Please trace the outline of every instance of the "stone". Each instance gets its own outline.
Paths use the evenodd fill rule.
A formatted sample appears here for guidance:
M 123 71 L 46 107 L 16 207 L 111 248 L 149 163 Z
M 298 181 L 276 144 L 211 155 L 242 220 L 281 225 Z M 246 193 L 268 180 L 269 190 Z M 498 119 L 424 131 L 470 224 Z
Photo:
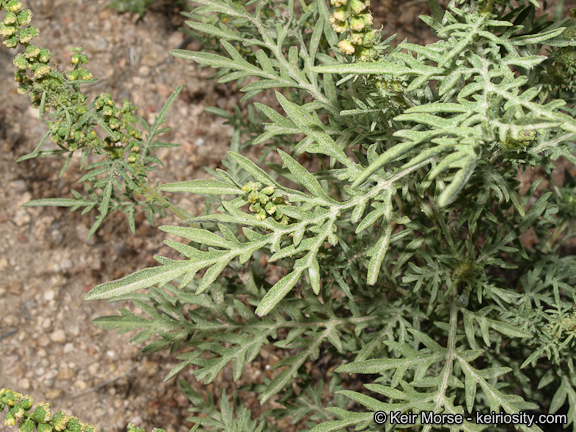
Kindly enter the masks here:
M 56 329 L 50 336 L 50 338 L 53 342 L 58 343 L 64 344 L 66 341 L 66 334 L 63 330 L 59 329 Z

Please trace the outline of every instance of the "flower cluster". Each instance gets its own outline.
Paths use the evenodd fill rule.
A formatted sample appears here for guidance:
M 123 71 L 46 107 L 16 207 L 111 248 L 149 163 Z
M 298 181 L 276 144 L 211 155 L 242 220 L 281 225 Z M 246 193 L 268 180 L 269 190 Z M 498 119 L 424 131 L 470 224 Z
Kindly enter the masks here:
M 336 7 L 329 20 L 334 30 L 339 33 L 347 33 L 347 38 L 339 42 L 338 47 L 343 54 L 350 55 L 354 54 L 356 58 L 361 61 L 373 61 L 377 56 L 377 52 L 374 48 L 377 39 L 376 32 L 372 27 L 373 23 L 373 19 L 372 15 L 368 9 L 370 0 L 331 0 L 331 4 Z
M 22 3 L 16 0 L 0 0 L 0 12 L 5 8 L 6 14 L 0 25 L 0 33 L 4 39 L 4 44 L 9 47 L 15 47 L 19 44 L 25 47 L 25 51 L 17 55 L 13 61 L 15 68 L 15 81 L 19 84 L 18 93 L 23 94 L 29 93 L 33 106 L 44 112 L 49 112 L 54 121 L 47 121 L 51 140 L 63 149 L 73 151 L 83 148 L 95 149 L 103 148 L 112 159 L 123 157 L 126 148 L 131 149 L 127 159 L 138 174 L 144 173 L 140 158 L 140 148 L 136 141 L 142 138 L 141 133 L 132 126 L 138 121 L 135 113 L 136 107 L 127 100 L 123 101 L 122 108 L 117 108 L 109 93 L 101 94 L 94 103 L 99 121 L 92 120 L 86 121 L 86 115 L 89 110 L 87 99 L 79 90 L 75 84 L 92 79 L 92 74 L 82 66 L 88 63 L 88 57 L 82 53 L 82 47 L 72 48 L 73 55 L 70 62 L 74 69 L 63 74 L 52 68 L 49 63 L 51 56 L 50 50 L 29 43 L 39 32 L 35 26 L 24 27 L 30 23 L 32 14 L 30 10 L 22 10 Z M 109 136 L 101 140 L 94 129 L 99 123 Z
M 549 65 L 546 69 L 547 75 L 544 80 L 546 86 L 550 89 L 558 88 L 560 86 L 565 85 L 570 91 L 573 87 L 576 76 L 576 47 L 572 46 L 566 46 L 558 49 L 554 54 L 554 64 Z M 564 32 L 563 37 L 575 40 L 576 38 L 576 29 L 571 29 Z M 576 21 L 576 8 L 569 10 L 569 17 L 572 21 Z
M 103 93 L 95 100 L 96 111 L 101 117 L 104 123 L 110 130 L 115 132 L 115 137 L 109 136 L 104 139 L 104 147 L 113 159 L 122 157 L 126 148 L 131 150 L 127 161 L 134 166 L 140 158 L 140 148 L 134 139 L 142 139 L 141 133 L 132 126 L 137 120 L 134 112 L 137 108 L 126 99 L 123 100 L 122 108 L 118 108 L 109 93 Z
M 34 400 L 28 395 L 23 395 L 9 389 L 2 388 L 0 391 L 0 411 L 3 411 L 5 407 L 8 407 L 8 411 L 5 416 L 4 426 L 13 426 L 18 422 L 18 432 L 53 432 L 96 432 L 96 428 L 92 425 L 85 424 L 79 421 L 77 417 L 69 416 L 62 412 L 57 412 L 52 417 L 48 403 L 37 403 L 36 408 L 32 410 Z M 145 432 L 143 428 L 136 427 L 133 422 L 128 425 L 128 432 Z M 151 432 L 166 432 L 164 429 L 154 428 Z
M 502 148 L 505 149 L 511 150 L 511 149 L 519 151 L 520 149 L 524 149 L 536 140 L 537 136 L 537 132 L 533 130 L 525 130 L 518 133 L 516 137 L 509 131 L 506 135 L 504 142 L 502 144 Z
M 17 69 L 15 76 L 15 80 L 20 83 L 19 93 L 24 94 L 31 88 L 32 80 L 27 76 L 26 71 L 29 70 L 33 73 L 33 77 L 38 79 L 44 77 L 51 72 L 51 68 L 48 64 L 50 57 L 50 51 L 46 49 L 42 49 L 29 43 L 40 33 L 37 27 L 29 25 L 31 21 L 32 13 L 29 9 L 22 9 L 22 3 L 16 0 L 9 1 L 0 1 L 0 11 L 6 10 L 5 17 L 0 23 L 0 35 L 2 36 L 4 45 L 9 48 L 15 48 L 19 45 L 25 46 L 25 52 L 17 55 L 13 61 L 14 65 Z
M 82 54 L 82 50 L 81 46 L 76 48 L 72 48 L 72 52 L 76 53 L 72 57 L 70 63 L 75 66 L 75 69 L 69 73 L 67 75 L 68 80 L 73 81 L 81 79 L 82 80 L 88 80 L 92 78 L 92 74 L 85 69 L 80 66 L 89 62 L 86 55 Z
M 241 188 L 247 195 L 247 200 L 251 203 L 249 210 L 254 213 L 256 218 L 262 221 L 268 217 L 272 217 L 277 221 L 283 224 L 288 225 L 290 221 L 289 217 L 285 215 L 278 209 L 277 205 L 290 205 L 284 198 L 284 197 L 276 192 L 274 186 L 269 186 L 263 187 L 261 182 L 250 182 Z
M 34 402 L 32 398 L 28 395 L 23 395 L 17 392 L 7 389 L 2 388 L 0 391 L 0 411 L 3 411 L 5 407 L 9 407 L 5 417 L 4 426 L 14 426 L 18 421 L 18 428 L 19 432 L 32 432 L 36 430 L 39 432 L 97 432 L 93 425 L 87 425 L 81 422 L 75 417 L 69 416 L 62 412 L 58 412 L 52 416 L 48 403 L 38 403 L 33 411 L 32 409 Z
M 35 26 L 23 27 L 30 25 L 32 14 L 30 10 L 22 10 L 22 3 L 17 0 L 11 0 L 9 1 L 0 3 L 0 11 L 5 8 L 6 10 L 6 15 L 4 19 L 0 24 L 0 33 L 3 37 L 3 44 L 9 48 L 14 48 L 18 46 L 18 44 L 27 44 L 40 33 Z

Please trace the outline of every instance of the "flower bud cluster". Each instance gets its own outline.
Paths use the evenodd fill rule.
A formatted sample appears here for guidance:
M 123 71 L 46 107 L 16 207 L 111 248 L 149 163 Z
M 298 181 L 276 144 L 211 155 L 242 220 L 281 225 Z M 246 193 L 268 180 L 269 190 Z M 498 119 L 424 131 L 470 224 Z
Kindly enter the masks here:
M 25 52 L 17 55 L 13 62 L 17 69 L 15 80 L 20 83 L 19 93 L 25 94 L 30 87 L 30 82 L 24 78 L 27 70 L 32 71 L 34 78 L 41 78 L 52 72 L 48 63 L 50 59 L 50 52 L 46 49 L 41 49 L 29 43 L 39 34 L 39 30 L 34 26 L 29 26 L 31 21 L 32 13 L 29 9 L 22 9 L 22 2 L 15 0 L 0 0 L 0 11 L 5 10 L 5 14 L 4 19 L 0 21 L 0 34 L 2 37 L 4 45 L 9 48 L 15 48 L 19 45 L 25 46 Z
M 121 157 L 124 153 L 124 148 L 130 147 L 131 152 L 129 153 L 128 162 L 132 165 L 136 165 L 140 158 L 140 148 L 134 139 L 142 139 L 141 133 L 132 126 L 137 120 L 134 112 L 137 108 L 126 99 L 123 100 L 122 108 L 117 108 L 109 93 L 103 93 L 95 100 L 96 111 L 102 118 L 107 127 L 116 133 L 117 140 L 113 140 L 110 136 L 104 139 L 104 148 L 108 151 L 112 158 Z
M 34 402 L 30 396 L 21 394 L 12 390 L 2 388 L 0 391 L 0 411 L 3 411 L 5 407 L 8 407 L 8 411 L 5 416 L 4 426 L 13 426 L 18 423 L 18 432 L 31 432 L 35 431 L 42 432 L 97 432 L 93 425 L 88 425 L 81 422 L 75 417 L 67 416 L 64 412 L 59 412 L 52 416 L 48 403 L 40 403 L 36 404 L 36 408 L 32 410 Z
M 331 0 L 331 4 L 336 7 L 329 20 L 334 30 L 339 33 L 347 33 L 347 38 L 339 42 L 338 47 L 343 54 L 350 55 L 354 54 L 357 60 L 362 61 L 373 61 L 377 56 L 377 52 L 374 48 L 377 39 L 376 31 L 372 29 L 373 22 L 373 18 L 368 8 L 371 0 Z
M 142 428 L 138 427 L 133 423 L 129 423 L 127 427 L 127 432 L 144 432 L 146 431 Z M 166 432 L 166 430 L 161 428 L 154 428 L 153 427 L 152 432 Z
M 519 133 L 517 137 L 513 137 L 509 131 L 506 135 L 506 138 L 503 144 L 503 148 L 512 150 L 514 149 L 518 151 L 521 149 L 524 149 L 537 139 L 537 135 L 536 131 L 532 130 L 524 130 Z
M 258 182 L 250 182 L 241 188 L 244 191 L 250 204 L 249 210 L 254 213 L 257 219 L 262 221 L 271 216 L 276 221 L 286 225 L 290 224 L 290 218 L 282 213 L 277 206 L 280 205 L 290 205 L 283 196 L 276 192 L 274 186 L 269 186 L 263 187 L 262 183 Z
M 570 91 L 576 82 L 576 46 L 568 46 L 557 49 L 552 58 L 554 58 L 554 63 L 547 66 L 546 71 L 547 73 L 544 77 L 545 86 L 550 90 L 557 90 L 560 86 L 565 85 Z M 576 29 L 568 29 L 561 35 L 565 38 L 569 38 L 576 42 Z M 576 20 L 576 8 L 569 11 L 569 17 L 572 21 Z
M 76 53 L 71 57 L 71 64 L 75 67 L 73 71 L 69 72 L 66 76 L 67 79 L 71 81 L 82 80 L 88 80 L 92 78 L 92 74 L 87 70 L 81 67 L 82 64 L 88 64 L 88 57 L 82 53 L 83 48 L 79 47 L 75 47 L 77 48 L 72 48 L 72 52 Z
M 7 406 L 9 411 L 5 414 L 4 426 L 14 426 L 18 422 L 18 432 L 96 432 L 96 428 L 93 425 L 85 424 L 79 421 L 77 417 L 69 416 L 62 412 L 57 412 L 52 416 L 48 403 L 38 403 L 33 411 L 32 409 L 34 402 L 32 398 L 28 395 L 23 395 L 10 389 L 0 388 L 0 413 Z M 145 432 L 143 428 L 136 427 L 134 423 L 128 424 L 128 432 Z M 166 432 L 165 429 L 155 428 L 151 432 Z
M 30 25 L 32 14 L 29 9 L 22 10 L 22 3 L 17 0 L 5 0 L 0 3 L 0 11 L 5 8 L 6 12 L 5 18 L 0 23 L 0 34 L 3 38 L 3 44 L 9 48 L 16 48 L 20 44 L 24 45 L 28 43 L 39 34 L 38 28 L 34 26 L 24 27 Z
M 3 37 L 6 46 L 15 47 L 20 43 L 26 50 L 16 56 L 13 63 L 16 68 L 15 81 L 19 84 L 18 93 L 29 94 L 33 106 L 37 108 L 43 107 L 43 112 L 50 112 L 55 121 L 46 121 L 53 142 L 70 151 L 74 151 L 80 148 L 88 148 L 92 149 L 103 148 L 113 159 L 123 157 L 126 148 L 131 149 L 127 159 L 137 173 L 142 174 L 144 169 L 140 160 L 140 148 L 137 142 L 143 135 L 132 126 L 137 122 L 136 107 L 127 100 L 123 101 L 122 108 L 117 108 L 110 95 L 106 93 L 100 95 L 95 102 L 96 113 L 102 121 L 85 121 L 85 115 L 89 110 L 87 99 L 74 84 L 78 81 L 92 79 L 92 74 L 82 66 L 88 63 L 88 59 L 80 47 L 72 49 L 73 54 L 70 61 L 74 67 L 72 71 L 62 74 L 49 65 L 51 54 L 48 49 L 39 47 L 30 43 L 31 39 L 39 33 L 34 26 L 23 28 L 30 23 L 32 15 L 29 10 L 22 10 L 22 3 L 17 0 L 0 0 L 0 12 L 5 10 L 5 17 L 0 23 L 0 33 Z M 108 137 L 102 140 L 98 137 L 95 128 L 97 123 L 103 124 L 113 132 L 114 137 Z

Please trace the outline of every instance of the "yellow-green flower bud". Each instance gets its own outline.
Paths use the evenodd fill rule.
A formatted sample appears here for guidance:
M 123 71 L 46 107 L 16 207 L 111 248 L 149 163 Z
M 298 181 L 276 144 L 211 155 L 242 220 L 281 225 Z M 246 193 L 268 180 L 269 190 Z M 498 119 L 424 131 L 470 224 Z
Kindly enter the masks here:
M 52 428 L 50 424 L 46 423 L 42 424 L 39 424 L 37 427 L 37 432 L 52 432 Z
M 18 24 L 22 26 L 30 24 L 32 18 L 32 14 L 31 10 L 27 9 L 20 11 L 17 18 L 18 20 Z
M 74 54 L 76 55 L 73 55 L 70 61 L 72 65 L 75 65 L 79 63 L 80 59 L 79 55 L 78 54 Z
M 346 31 L 348 27 L 348 23 L 347 22 L 343 22 L 330 19 L 330 22 L 332 26 L 334 31 L 338 33 L 342 33 Z
M 45 63 L 49 62 L 51 55 L 50 51 L 48 49 L 44 48 L 41 48 L 38 56 L 38 60 L 43 63 Z
M 341 7 L 337 7 L 333 13 L 332 12 L 331 18 L 338 21 L 345 21 L 346 19 L 346 13 L 345 8 Z
M 255 216 L 257 220 L 261 221 L 265 220 L 267 215 L 265 211 L 266 210 L 260 210 Z
M 66 135 L 66 130 L 68 130 L 64 127 L 59 127 L 57 132 L 60 137 L 64 138 Z M 32 94 L 31 95 L 32 97 Z
M 21 95 L 25 95 L 27 93 L 28 89 L 28 88 L 24 86 L 20 86 L 19 88 L 18 86 L 17 93 Z
M 29 65 L 29 63 L 27 59 L 24 54 L 20 53 L 15 57 L 13 61 L 13 65 L 17 68 L 23 70 L 27 69 Z
M 21 29 L 20 33 L 19 38 L 20 43 L 27 43 L 39 35 L 39 31 L 38 28 L 34 26 L 31 26 L 25 29 Z
M 17 35 L 9 37 L 8 37 L 3 40 L 3 44 L 8 48 L 15 48 L 18 44 L 18 39 Z
M 365 27 L 365 23 L 362 17 L 356 17 L 351 20 L 350 25 L 351 29 L 355 31 L 362 31 Z
M 14 74 L 14 81 L 18 83 L 23 83 L 25 79 L 26 75 L 26 73 L 22 70 L 16 70 Z
M 12 407 L 18 399 L 22 398 L 23 395 L 17 392 L 15 392 L 9 389 L 6 389 L 5 394 L 2 396 L 1 401 Z
M 7 5 L 7 10 L 14 12 L 15 12 L 19 11 L 22 7 L 22 3 L 17 0 L 10 0 Z
M 367 14 L 362 14 L 362 17 L 364 21 L 366 26 L 371 26 L 373 23 L 373 17 L 371 13 L 365 13 Z
M 353 34 L 350 39 L 350 42 L 355 45 L 362 45 L 363 39 L 362 34 Z
M 29 59 L 32 59 L 37 57 L 40 53 L 41 52 L 40 48 L 34 45 L 29 45 L 26 49 L 25 53 L 25 57 Z
M 14 35 L 16 32 L 16 27 L 12 25 L 6 25 L 3 23 L 1 23 L 0 26 L 0 35 L 6 37 Z
M 35 423 L 31 419 L 27 419 L 20 423 L 18 430 L 18 432 L 33 432 L 35 429 Z
M 9 412 L 8 412 L 5 417 L 4 425 L 7 426 L 11 426 L 15 425 L 16 421 L 15 417 Z
M 276 212 L 277 208 L 272 202 L 268 202 L 265 207 L 266 212 L 270 215 L 274 214 Z
M 66 76 L 69 81 L 75 81 L 78 77 L 78 72 L 79 71 L 75 70 L 67 74 Z
M 10 25 L 16 22 L 17 20 L 17 15 L 13 12 L 8 11 L 3 21 L 5 25 Z
M 350 0 L 349 5 L 350 9 L 355 13 L 359 15 L 360 14 L 367 8 L 369 4 L 369 0 L 365 1 L 357 0 Z
M 58 412 L 53 416 L 52 421 L 55 431 L 59 432 L 65 429 L 70 419 L 70 417 L 66 415 L 62 412 Z
M 285 204 L 285 201 L 283 197 L 274 197 L 272 200 L 273 203 L 283 205 L 281 204 Z
M 120 122 L 115 118 L 111 118 L 108 124 L 108 126 L 113 130 L 118 129 L 120 126 Z
M 274 186 L 268 186 L 264 188 L 263 188 L 261 192 L 267 195 L 271 195 L 273 194 L 275 189 Z
M 339 42 L 338 47 L 343 54 L 350 55 L 354 53 L 355 49 L 351 42 L 347 40 L 343 40 Z
M 376 41 L 376 32 L 374 31 L 370 31 L 364 35 L 363 42 L 363 46 L 365 47 L 369 47 L 373 45 Z
M 15 420 L 20 420 L 24 414 L 25 412 L 23 408 L 22 408 L 20 404 L 15 404 L 10 410 L 9 412 L 14 416 Z
M 79 421 L 77 417 L 70 417 L 70 419 L 66 429 L 70 432 L 82 432 L 82 425 Z
M 259 193 L 258 195 L 258 199 L 262 204 L 266 204 L 270 199 L 267 195 L 263 193 Z
M 260 203 L 256 203 L 258 202 L 254 203 L 249 206 L 249 210 L 254 213 L 256 213 L 260 211 L 261 209 L 261 207 Z
M 35 71 L 34 75 L 36 76 L 34 77 L 40 78 L 46 75 L 51 72 L 52 68 L 48 65 L 43 65 L 45 66 L 38 67 Z
M 135 423 L 132 422 L 127 426 L 128 432 L 145 432 L 143 428 L 137 427 L 136 427 Z
M 258 202 L 258 197 L 259 195 L 257 191 L 253 190 L 252 193 L 251 191 L 248 197 L 248 201 L 251 203 L 255 203 Z
M 33 398 L 29 395 L 25 395 L 22 399 L 20 403 L 23 409 L 27 411 L 31 409 L 34 403 L 34 402 Z
M 331 5 L 335 6 L 336 7 L 341 7 L 346 2 L 342 0 L 331 0 Z
M 83 80 L 87 80 L 92 78 L 94 76 L 91 73 L 86 71 L 86 72 L 81 75 L 81 77 Z

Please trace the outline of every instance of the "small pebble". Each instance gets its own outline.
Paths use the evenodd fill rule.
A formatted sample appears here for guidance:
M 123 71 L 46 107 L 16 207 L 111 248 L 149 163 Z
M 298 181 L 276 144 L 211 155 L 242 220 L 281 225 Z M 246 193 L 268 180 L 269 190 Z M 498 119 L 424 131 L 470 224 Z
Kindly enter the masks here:
M 66 336 L 65 332 L 61 329 L 58 329 L 53 332 L 50 336 L 50 338 L 53 342 L 58 343 L 64 344 L 66 341 Z
M 30 388 L 30 381 L 28 378 L 24 378 L 20 380 L 18 384 L 22 390 L 29 390 Z
M 63 258 L 60 262 L 60 266 L 62 270 L 66 271 L 72 268 L 72 262 L 71 260 L 67 258 Z
M 45 395 L 45 399 L 48 400 L 52 400 L 61 398 L 63 396 L 64 392 L 62 389 L 50 389 L 46 391 Z
M 15 212 L 14 219 L 14 223 L 18 226 L 20 227 L 25 225 L 29 223 L 31 219 L 30 216 L 27 211 L 23 209 L 20 209 Z
M 76 380 L 74 384 L 75 387 L 81 390 L 85 390 L 88 386 L 86 382 L 82 380 L 78 379 L 80 380 Z
M 8 282 L 6 288 L 9 293 L 14 295 L 18 295 L 22 294 L 23 290 L 23 286 L 22 282 L 18 281 L 11 281 L 13 282 Z

